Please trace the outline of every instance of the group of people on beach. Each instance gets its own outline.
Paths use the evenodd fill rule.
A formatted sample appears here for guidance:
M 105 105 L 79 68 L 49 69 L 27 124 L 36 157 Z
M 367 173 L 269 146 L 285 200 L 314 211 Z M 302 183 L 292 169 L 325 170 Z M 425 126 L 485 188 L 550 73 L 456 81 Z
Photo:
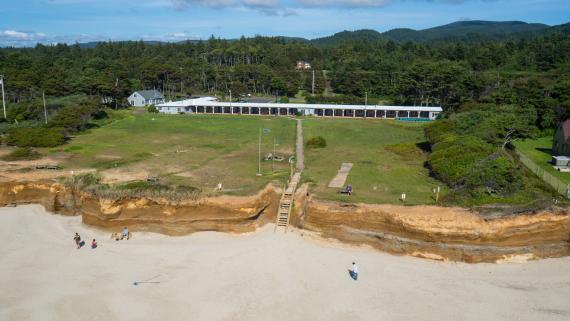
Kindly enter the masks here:
M 80 235 L 76 232 L 74 238 L 77 248 L 78 249 L 82 248 L 85 244 L 86 243 L 82 240 Z M 91 248 L 93 249 L 97 248 L 97 243 L 96 239 L 93 239 L 91 243 Z
M 130 233 L 127 227 L 124 227 L 122 232 L 118 233 L 114 236 L 116 241 L 126 239 L 128 240 L 130 237 Z M 85 244 L 85 241 L 82 240 L 80 235 L 76 232 L 74 236 L 74 240 L 78 249 L 82 248 Z M 98 246 L 96 239 L 92 239 L 91 244 L 91 248 L 95 250 Z

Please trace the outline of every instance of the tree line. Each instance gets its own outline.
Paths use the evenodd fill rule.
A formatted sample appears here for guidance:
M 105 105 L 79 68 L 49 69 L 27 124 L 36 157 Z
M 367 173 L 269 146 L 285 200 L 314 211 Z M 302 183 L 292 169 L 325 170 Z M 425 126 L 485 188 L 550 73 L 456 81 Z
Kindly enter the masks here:
M 166 44 L 147 44 L 143 42 L 116 42 L 100 43 L 93 48 L 61 44 L 50 46 L 38 45 L 33 48 L 0 48 L 0 74 L 5 75 L 7 100 L 16 103 L 37 99 L 43 92 L 51 96 L 64 96 L 82 93 L 86 95 L 102 97 L 104 102 L 114 107 L 126 106 L 126 97 L 135 90 L 157 88 L 171 100 L 193 94 L 226 94 L 231 90 L 235 97 L 247 93 L 256 95 L 295 96 L 301 90 L 310 95 L 312 87 L 312 71 L 295 71 L 296 62 L 302 60 L 310 62 L 315 70 L 315 94 L 326 101 L 325 88 L 330 87 L 335 94 L 359 101 L 365 94 L 393 104 L 436 105 L 452 111 L 467 102 L 499 102 L 518 103 L 523 92 L 526 103 L 537 103 L 537 109 L 550 108 L 549 113 L 559 114 L 564 109 L 568 109 L 570 36 L 566 34 L 555 34 L 531 39 L 475 42 L 399 43 L 391 40 L 345 41 L 334 46 L 320 46 L 306 42 L 264 37 L 244 38 L 233 41 L 212 38 L 207 41 Z

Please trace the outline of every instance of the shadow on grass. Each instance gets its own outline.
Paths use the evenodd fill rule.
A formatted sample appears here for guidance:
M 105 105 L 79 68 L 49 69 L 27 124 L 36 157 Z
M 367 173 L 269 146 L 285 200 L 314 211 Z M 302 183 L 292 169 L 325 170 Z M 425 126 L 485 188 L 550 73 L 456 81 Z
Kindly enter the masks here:
M 550 148 L 535 148 L 536 150 L 544 153 L 550 155 L 552 155 L 552 149 Z
M 424 142 L 416 143 L 417 148 L 421 149 L 422 151 L 426 153 L 430 153 L 431 152 L 431 148 L 430 144 L 426 141 Z

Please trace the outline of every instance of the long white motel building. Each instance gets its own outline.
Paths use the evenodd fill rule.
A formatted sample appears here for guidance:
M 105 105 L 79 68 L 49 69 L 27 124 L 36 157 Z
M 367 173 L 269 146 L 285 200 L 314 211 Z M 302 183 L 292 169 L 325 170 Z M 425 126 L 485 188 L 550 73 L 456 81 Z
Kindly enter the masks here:
M 371 105 L 345 105 L 323 104 L 269 103 L 241 102 L 221 102 L 213 97 L 201 97 L 177 101 L 173 101 L 156 105 L 159 112 L 170 114 L 225 114 L 248 115 L 272 115 L 276 116 L 283 115 L 294 115 L 299 112 L 304 115 L 308 115 L 320 117 L 360 117 L 394 119 L 429 120 L 434 120 L 442 111 L 442 107 L 414 106 L 393 106 Z

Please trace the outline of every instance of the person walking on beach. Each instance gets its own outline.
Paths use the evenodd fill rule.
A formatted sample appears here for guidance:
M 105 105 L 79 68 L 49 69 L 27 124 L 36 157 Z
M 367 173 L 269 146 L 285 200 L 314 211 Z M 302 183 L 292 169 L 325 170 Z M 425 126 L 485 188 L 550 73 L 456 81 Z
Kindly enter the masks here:
M 81 246 L 81 239 L 80 235 L 76 232 L 74 238 L 76 245 L 78 250 Z
M 351 277 L 356 281 L 358 278 L 358 267 L 355 262 L 352 262 L 352 264 Z

